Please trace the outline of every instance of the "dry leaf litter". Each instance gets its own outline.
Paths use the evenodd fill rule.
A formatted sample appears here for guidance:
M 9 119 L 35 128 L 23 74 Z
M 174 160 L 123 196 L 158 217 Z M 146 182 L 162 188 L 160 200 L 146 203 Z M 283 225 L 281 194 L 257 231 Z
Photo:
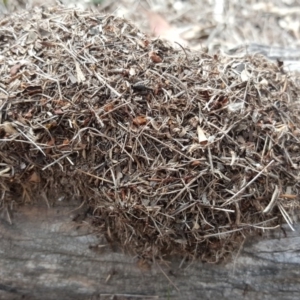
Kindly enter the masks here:
M 93 212 L 93 224 L 106 234 L 108 240 L 117 242 L 126 250 L 147 258 L 176 254 L 215 262 L 240 247 L 241 239 L 254 231 L 271 229 L 287 222 L 293 231 L 293 215 L 299 205 L 299 148 L 300 144 L 298 87 L 279 65 L 270 62 L 260 55 L 237 57 L 212 56 L 179 47 L 175 49 L 159 39 L 151 40 L 129 22 L 113 16 L 103 16 L 92 12 L 55 7 L 7 17 L 1 21 L 0 33 L 0 167 L 1 207 L 37 200 L 46 202 L 51 205 L 58 201 L 81 199 L 87 203 Z
M 177 28 L 182 37 L 191 43 L 192 46 L 198 46 L 200 41 L 206 46 L 212 49 L 220 48 L 225 46 L 229 48 L 239 45 L 252 42 L 275 46 L 292 47 L 296 50 L 299 45 L 299 14 L 300 10 L 299 1 L 294 0 L 274 0 L 268 1 L 246 0 L 167 0 L 163 1 L 159 0 L 154 0 L 150 1 L 144 0 L 137 1 L 133 0 L 127 0 L 113 1 L 107 0 L 97 7 L 101 10 L 112 13 L 113 12 L 119 16 L 125 16 L 136 23 L 145 31 L 155 34 L 155 33 L 164 34 L 165 27 L 161 28 L 164 24 L 157 19 L 159 15 L 173 27 Z M 149 27 L 155 17 L 159 24 Z M 152 12 L 149 16 L 148 12 Z M 140 17 L 142 14 L 144 18 Z

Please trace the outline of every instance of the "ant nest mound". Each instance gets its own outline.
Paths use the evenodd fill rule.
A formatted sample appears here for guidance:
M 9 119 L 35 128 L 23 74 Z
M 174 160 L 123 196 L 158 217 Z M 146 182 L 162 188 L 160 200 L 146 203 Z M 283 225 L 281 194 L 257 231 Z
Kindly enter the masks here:
M 299 127 L 299 87 L 293 78 L 284 72 L 280 64 L 274 64 L 258 54 L 236 58 L 190 51 L 182 48 L 175 49 L 160 39 L 150 39 L 128 21 L 112 16 L 102 16 L 92 12 L 56 7 L 7 17 L 1 21 L 0 56 L 0 163 L 1 207 L 43 199 L 54 205 L 57 200 L 80 199 L 90 206 L 92 224 L 107 234 L 107 239 L 144 258 L 162 258 L 166 255 L 180 255 L 215 262 L 239 247 L 243 238 L 255 231 L 275 228 L 286 222 L 292 230 L 294 214 L 299 205 L 300 132 Z

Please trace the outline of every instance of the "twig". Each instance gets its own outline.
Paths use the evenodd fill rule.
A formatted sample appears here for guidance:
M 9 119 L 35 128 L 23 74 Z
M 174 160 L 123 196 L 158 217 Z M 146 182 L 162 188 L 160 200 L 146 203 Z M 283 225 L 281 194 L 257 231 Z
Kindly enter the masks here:
M 274 160 L 272 160 L 269 164 L 262 169 L 252 180 L 236 193 L 229 199 L 222 204 L 221 206 L 225 206 L 231 204 L 236 197 L 241 193 L 257 179 L 272 163 L 273 165 Z
M 163 274 L 174 288 L 179 292 L 181 291 L 179 289 L 173 282 L 167 275 L 163 270 L 159 264 L 157 263 L 156 263 L 159 268 Z

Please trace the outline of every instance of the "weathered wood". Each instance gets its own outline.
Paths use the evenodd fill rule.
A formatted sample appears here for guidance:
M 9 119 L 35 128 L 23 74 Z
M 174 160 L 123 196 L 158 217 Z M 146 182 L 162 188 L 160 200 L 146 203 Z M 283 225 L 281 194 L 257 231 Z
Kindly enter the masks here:
M 232 55 L 259 54 L 263 55 L 271 60 L 279 60 L 284 62 L 284 70 L 287 72 L 291 72 L 300 71 L 300 65 L 299 61 L 300 55 L 300 50 L 298 49 L 279 47 L 261 44 L 253 43 L 249 43 L 251 44 L 240 45 L 236 47 L 229 49 L 224 52 L 228 55 Z
M 114 299 L 217 299 L 221 297 L 225 299 L 233 298 L 240 299 L 299 299 L 300 287 L 300 238 L 299 234 L 300 226 L 296 226 L 296 231 L 292 232 L 287 228 L 287 236 L 280 230 L 262 238 L 256 241 L 247 242 L 239 256 L 227 265 L 210 265 L 197 262 L 179 267 L 180 262 L 176 260 L 170 263 L 169 267 L 162 267 L 169 279 L 162 273 L 161 267 L 153 266 L 149 269 L 142 267 L 138 267 L 137 260 L 118 252 L 114 252 L 102 237 L 97 237 L 97 232 L 92 232 L 91 228 L 83 223 L 80 227 L 72 219 L 76 213 L 74 205 L 59 206 L 49 209 L 40 205 L 21 207 L 12 219 L 12 226 L 9 222 L 5 212 L 2 212 L 0 220 L 0 299 L 112 299 L 112 295 L 118 295 Z M 100 242 L 105 247 L 92 248 Z M 177 292 L 169 280 L 181 291 Z

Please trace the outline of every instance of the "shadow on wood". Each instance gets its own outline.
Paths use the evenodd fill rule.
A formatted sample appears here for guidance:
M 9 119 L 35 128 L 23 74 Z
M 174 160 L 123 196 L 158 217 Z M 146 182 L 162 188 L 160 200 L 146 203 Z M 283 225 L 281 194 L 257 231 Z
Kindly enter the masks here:
M 3 212 L 0 219 L 0 299 L 110 299 L 216 299 L 220 297 L 224 299 L 299 299 L 300 287 L 300 248 L 299 225 L 295 227 L 296 231 L 292 233 L 288 227 L 285 235 L 281 229 L 255 241 L 248 241 L 238 257 L 226 265 L 210 265 L 197 262 L 179 267 L 181 261 L 172 261 L 168 267 L 163 268 L 165 276 L 160 268 L 153 266 L 149 268 L 138 266 L 137 259 L 129 257 L 119 252 L 113 252 L 104 239 L 86 225 L 79 225 L 73 221 L 75 206 L 59 206 L 49 209 L 44 206 L 23 206 L 15 214 L 10 225 L 7 216 Z M 181 291 L 176 290 L 170 281 Z

